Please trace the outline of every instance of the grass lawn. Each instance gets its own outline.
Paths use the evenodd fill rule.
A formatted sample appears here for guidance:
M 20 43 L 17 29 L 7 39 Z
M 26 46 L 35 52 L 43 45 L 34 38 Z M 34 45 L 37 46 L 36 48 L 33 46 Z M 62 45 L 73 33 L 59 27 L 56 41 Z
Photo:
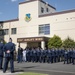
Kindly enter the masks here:
M 48 74 L 36 73 L 30 72 L 26 72 L 18 75 L 48 75 Z

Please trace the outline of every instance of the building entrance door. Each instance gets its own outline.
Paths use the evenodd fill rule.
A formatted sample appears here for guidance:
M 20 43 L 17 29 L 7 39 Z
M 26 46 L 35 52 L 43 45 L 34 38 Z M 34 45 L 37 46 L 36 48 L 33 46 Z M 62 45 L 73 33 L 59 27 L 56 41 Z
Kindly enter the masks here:
M 27 47 L 31 48 L 34 47 L 41 47 L 41 42 L 29 42 L 28 44 L 27 42 Z

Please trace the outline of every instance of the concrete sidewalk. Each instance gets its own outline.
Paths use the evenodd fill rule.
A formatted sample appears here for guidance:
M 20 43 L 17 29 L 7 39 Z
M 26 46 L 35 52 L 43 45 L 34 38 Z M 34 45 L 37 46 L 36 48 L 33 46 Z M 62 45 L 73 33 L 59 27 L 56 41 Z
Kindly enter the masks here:
M 6 73 L 3 73 L 3 71 L 0 71 L 0 75 L 17 75 L 22 73 L 24 72 L 17 72 L 11 73 L 10 71 L 6 71 Z

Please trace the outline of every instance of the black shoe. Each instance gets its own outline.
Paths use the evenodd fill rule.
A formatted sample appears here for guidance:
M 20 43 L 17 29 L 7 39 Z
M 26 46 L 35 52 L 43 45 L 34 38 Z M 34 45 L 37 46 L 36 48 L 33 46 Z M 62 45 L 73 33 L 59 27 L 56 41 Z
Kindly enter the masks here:
M 6 71 L 3 71 L 4 74 Z
M 11 71 L 11 73 L 14 73 L 14 71 Z
M 3 68 L 0 68 L 1 71 Z

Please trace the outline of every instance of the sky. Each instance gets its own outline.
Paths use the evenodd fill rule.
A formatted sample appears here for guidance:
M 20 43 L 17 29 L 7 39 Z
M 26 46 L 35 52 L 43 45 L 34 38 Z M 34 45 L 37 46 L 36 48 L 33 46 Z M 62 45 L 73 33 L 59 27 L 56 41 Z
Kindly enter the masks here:
M 12 19 L 16 19 L 17 18 L 19 13 L 18 14 L 19 9 L 18 11 L 18 6 L 20 2 L 24 2 L 26 0 L 0 0 L 0 21 L 11 20 Z M 51 5 L 55 7 L 57 12 L 64 11 L 64 10 L 68 10 L 75 9 L 75 0 L 45 0 L 43 1 L 47 2 Z

